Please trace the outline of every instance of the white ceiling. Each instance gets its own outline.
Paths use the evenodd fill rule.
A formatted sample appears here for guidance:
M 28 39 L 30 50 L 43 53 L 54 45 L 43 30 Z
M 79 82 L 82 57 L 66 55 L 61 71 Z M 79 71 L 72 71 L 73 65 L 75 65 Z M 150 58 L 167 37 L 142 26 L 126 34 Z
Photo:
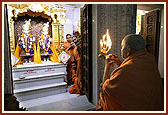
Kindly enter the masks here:
M 81 8 L 85 5 L 83 4 L 61 4 L 65 7 L 77 8 Z

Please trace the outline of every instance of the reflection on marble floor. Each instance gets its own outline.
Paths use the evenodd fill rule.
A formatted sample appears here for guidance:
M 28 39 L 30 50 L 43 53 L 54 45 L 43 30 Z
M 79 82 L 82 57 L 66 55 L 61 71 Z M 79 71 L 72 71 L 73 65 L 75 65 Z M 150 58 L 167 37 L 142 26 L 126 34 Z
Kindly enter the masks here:
M 26 107 L 28 111 L 80 111 L 93 110 L 95 109 L 95 105 L 91 104 L 93 103 L 88 102 L 87 97 L 85 95 L 81 95 L 81 96 L 78 94 L 69 94 L 69 92 L 65 92 L 67 93 L 64 93 L 56 95 L 49 96 L 41 98 L 29 100 L 28 101 L 24 101 L 20 102 L 20 106 L 22 107 Z

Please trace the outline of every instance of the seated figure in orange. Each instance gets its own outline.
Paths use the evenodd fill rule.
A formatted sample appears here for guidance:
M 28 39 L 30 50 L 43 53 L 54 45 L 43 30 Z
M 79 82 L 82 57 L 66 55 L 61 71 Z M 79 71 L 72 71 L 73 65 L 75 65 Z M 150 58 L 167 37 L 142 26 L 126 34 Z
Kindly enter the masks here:
M 97 106 L 97 110 L 116 111 L 163 111 L 164 109 L 163 91 L 163 87 L 159 71 L 153 55 L 149 53 L 145 50 L 145 43 L 144 38 L 139 35 L 134 34 L 130 34 L 126 36 L 123 38 L 121 46 L 122 48 L 121 50 L 121 54 L 124 60 L 123 62 L 120 61 L 116 55 L 110 54 L 106 57 L 104 73 L 102 86 L 100 92 L 100 98 Z M 110 78 L 109 75 L 109 70 L 110 66 L 114 64 L 115 62 L 119 67 L 117 68 L 112 72 Z

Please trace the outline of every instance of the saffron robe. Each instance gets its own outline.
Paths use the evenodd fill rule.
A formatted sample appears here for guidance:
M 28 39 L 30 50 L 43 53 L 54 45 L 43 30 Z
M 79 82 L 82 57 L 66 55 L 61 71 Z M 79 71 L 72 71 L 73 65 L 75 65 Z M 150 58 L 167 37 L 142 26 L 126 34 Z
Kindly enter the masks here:
M 164 106 L 163 93 L 163 87 L 160 75 L 153 55 L 144 50 L 143 50 L 136 52 L 125 59 L 120 66 L 111 73 L 111 77 L 105 81 L 102 88 L 103 92 L 100 95 L 99 103 L 98 104 L 97 109 L 102 107 L 104 111 L 105 110 L 111 111 L 112 110 L 116 111 L 118 110 L 139 111 L 159 111 L 163 110 Z
M 74 83 L 70 88 L 69 91 L 70 94 L 80 94 L 82 89 L 81 75 L 80 72 L 81 74 L 80 63 L 80 58 L 79 54 L 77 50 L 77 46 L 75 46 L 75 49 L 74 47 L 72 51 L 74 56 L 77 63 L 77 70 L 75 71 L 74 69 L 75 73 L 72 71 L 72 76 L 73 77 L 72 80 Z M 73 75 L 75 75 L 74 77 Z
M 72 73 L 71 73 L 72 71 L 72 67 L 71 62 L 75 61 L 74 60 L 74 56 L 71 48 L 68 52 L 68 49 L 71 45 L 71 43 L 67 41 L 64 42 L 64 47 L 65 51 L 69 56 L 70 54 L 70 57 L 68 61 L 67 62 L 67 74 L 68 72 L 67 76 L 67 80 L 70 81 L 72 80 Z
M 71 64 L 71 62 L 75 61 L 74 60 L 74 57 L 72 49 L 71 48 L 68 52 L 68 49 L 71 45 L 71 43 L 67 41 L 65 41 L 64 44 L 64 48 L 66 53 L 71 56 L 69 60 L 68 59 L 68 63 Z

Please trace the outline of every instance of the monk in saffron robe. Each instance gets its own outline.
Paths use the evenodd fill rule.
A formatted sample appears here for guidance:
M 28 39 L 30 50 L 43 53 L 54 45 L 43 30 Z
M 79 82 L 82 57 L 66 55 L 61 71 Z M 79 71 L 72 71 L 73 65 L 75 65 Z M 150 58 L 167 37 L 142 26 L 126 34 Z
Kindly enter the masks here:
M 80 56 L 78 48 L 78 44 L 79 45 L 77 41 L 78 41 L 76 37 L 74 35 L 72 39 L 72 41 L 74 42 L 70 43 L 74 45 L 74 48 L 72 50 L 76 63 L 77 66 L 76 71 L 77 76 L 79 79 L 80 80 L 81 79 L 80 72 Z
M 72 38 L 70 34 L 67 34 L 66 37 L 67 41 L 64 42 L 64 48 L 66 53 L 71 56 L 67 63 L 67 75 L 68 85 L 70 85 L 72 81 L 72 64 L 71 64 L 74 60 L 74 56 L 72 50 L 72 45 L 71 44 Z
M 78 77 L 77 73 L 76 69 L 77 71 L 77 66 L 75 62 L 75 60 L 72 64 L 72 80 L 74 83 L 69 89 L 69 93 L 72 94 L 79 94 L 80 92 L 79 80 Z
M 74 41 L 70 44 L 74 44 L 75 47 L 72 49 L 73 54 L 75 58 L 75 62 L 73 63 L 72 64 L 73 69 L 72 73 L 74 71 L 75 72 L 73 76 L 72 74 L 72 80 L 74 83 L 72 87 L 71 85 L 71 89 L 70 87 L 69 91 L 72 95 L 73 94 L 78 94 L 83 92 L 81 92 L 82 88 L 81 78 L 80 69 L 80 60 L 79 51 L 76 49 L 78 48 L 77 45 L 77 38 L 75 37 L 73 37 L 72 41 Z
M 153 55 L 149 53 L 145 50 L 145 43 L 143 37 L 140 36 L 140 35 L 128 34 L 122 41 L 121 47 L 122 45 L 121 54 L 124 59 L 125 59 L 121 64 L 121 61 L 116 57 L 118 56 L 110 54 L 105 58 L 107 58 L 103 78 L 103 84 L 100 93 L 100 98 L 97 106 L 97 110 L 116 111 L 163 111 L 164 109 L 163 91 L 163 87 L 160 75 Z M 116 63 L 119 67 L 114 70 L 111 74 L 111 78 L 108 78 L 109 71 L 109 67 L 115 63 Z

